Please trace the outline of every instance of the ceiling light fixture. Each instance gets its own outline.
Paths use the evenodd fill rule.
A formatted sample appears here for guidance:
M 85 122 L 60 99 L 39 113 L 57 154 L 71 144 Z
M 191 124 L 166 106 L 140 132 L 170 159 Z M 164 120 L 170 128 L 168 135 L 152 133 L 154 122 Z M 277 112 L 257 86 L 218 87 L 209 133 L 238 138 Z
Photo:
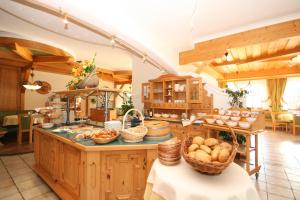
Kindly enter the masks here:
M 32 68 L 31 69 L 31 75 L 30 73 L 31 78 L 31 82 L 29 81 L 27 81 L 23 83 L 23 87 L 29 90 L 37 90 L 41 88 L 42 86 L 38 84 L 39 82 L 37 81 L 33 82 L 34 75 L 33 71 L 35 70 Z
M 65 29 L 67 30 L 68 28 L 69 20 L 68 22 L 67 14 L 65 13 L 63 18 L 64 28 Z
M 300 54 L 298 54 L 298 55 L 292 58 L 291 61 L 294 62 L 300 62 Z
M 114 36 L 112 36 L 111 39 L 111 43 L 112 47 L 116 47 L 115 46 L 116 40 L 115 42 L 116 37 Z

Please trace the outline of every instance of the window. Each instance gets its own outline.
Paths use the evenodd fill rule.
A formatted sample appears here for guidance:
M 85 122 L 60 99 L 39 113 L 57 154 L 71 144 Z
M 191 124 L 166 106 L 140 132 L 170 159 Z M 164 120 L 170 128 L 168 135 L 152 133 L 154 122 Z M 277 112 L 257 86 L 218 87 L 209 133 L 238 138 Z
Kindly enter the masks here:
M 292 77 L 287 79 L 286 87 L 284 92 L 283 99 L 284 100 L 283 109 L 287 110 L 288 109 L 293 109 L 300 108 L 300 77 Z
M 269 108 L 267 100 L 268 96 L 266 84 L 266 80 L 255 80 L 251 81 L 246 81 L 232 82 L 228 82 L 227 84 L 229 89 L 236 90 L 242 88 L 247 90 L 250 92 L 249 93 L 244 101 L 244 107 L 259 108 L 267 109 Z

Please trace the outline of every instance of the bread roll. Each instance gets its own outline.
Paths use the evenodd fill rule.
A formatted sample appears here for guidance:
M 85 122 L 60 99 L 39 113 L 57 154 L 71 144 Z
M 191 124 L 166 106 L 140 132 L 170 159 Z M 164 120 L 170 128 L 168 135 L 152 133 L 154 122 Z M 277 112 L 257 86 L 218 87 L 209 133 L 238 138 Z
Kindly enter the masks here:
M 221 148 L 220 146 L 216 146 L 211 153 L 212 161 L 217 161 L 218 159 L 218 158 Z
M 230 155 L 230 154 L 229 150 L 224 148 L 225 149 L 221 149 L 221 150 L 218 157 L 219 162 L 222 162 L 223 163 L 227 161 Z
M 209 154 L 211 153 L 211 150 L 208 146 L 204 145 L 200 145 L 200 149 L 204 151 Z
M 188 156 L 193 159 L 195 159 L 196 152 L 195 151 L 191 151 L 193 152 L 188 153 Z
M 218 140 L 214 138 L 209 138 L 205 140 L 204 143 L 205 145 L 210 147 L 218 144 Z
M 196 144 L 200 145 L 198 146 L 203 145 L 204 141 L 204 140 L 201 136 L 197 136 L 193 138 L 193 142 L 191 143 Z
M 197 150 L 195 155 L 195 159 L 199 161 L 206 162 L 211 162 L 211 156 L 209 155 L 205 152 L 201 150 Z
M 189 152 L 195 151 L 195 150 L 199 149 L 199 146 L 197 144 L 193 144 L 189 146 L 188 151 Z
M 232 145 L 226 142 L 222 142 L 220 145 L 220 146 L 222 149 L 226 149 L 229 150 L 230 154 L 232 150 Z

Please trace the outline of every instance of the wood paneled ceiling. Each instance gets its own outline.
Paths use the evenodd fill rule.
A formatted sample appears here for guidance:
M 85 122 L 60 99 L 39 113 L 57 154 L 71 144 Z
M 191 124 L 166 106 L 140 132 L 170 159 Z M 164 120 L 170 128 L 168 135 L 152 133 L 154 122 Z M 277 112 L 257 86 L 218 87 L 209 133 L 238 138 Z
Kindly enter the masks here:
M 298 59 L 293 59 L 300 54 L 300 19 L 296 20 L 286 22 L 252 30 L 207 41 L 195 44 L 194 49 L 180 53 L 180 64 L 193 64 L 198 68 L 198 72 L 202 71 L 201 69 L 205 67 L 218 74 L 219 81 L 229 81 L 231 80 L 271 78 L 281 76 L 300 76 L 300 55 Z
M 73 66 L 75 62 L 73 57 L 68 53 L 58 48 L 48 45 L 33 41 L 16 38 L 4 37 L 0 37 L 0 66 L 7 66 L 21 68 L 23 73 L 23 77 L 25 81 L 29 78 L 30 69 L 33 67 L 36 70 L 62 74 L 71 75 L 71 71 Z M 131 71 L 113 71 L 101 68 L 97 68 L 97 73 L 100 79 L 116 82 L 114 83 L 118 84 L 122 84 L 131 83 L 132 79 L 132 75 Z

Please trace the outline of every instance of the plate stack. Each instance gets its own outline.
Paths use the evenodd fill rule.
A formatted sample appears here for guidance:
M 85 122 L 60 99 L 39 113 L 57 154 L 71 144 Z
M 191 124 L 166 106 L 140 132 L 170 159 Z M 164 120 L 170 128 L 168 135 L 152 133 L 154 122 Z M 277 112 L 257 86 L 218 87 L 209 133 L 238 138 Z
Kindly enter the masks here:
M 161 121 L 145 121 L 145 125 L 148 129 L 147 135 L 144 137 L 148 140 L 164 140 L 170 138 L 170 129 L 169 122 Z
M 114 120 L 116 121 L 108 121 L 104 122 L 104 128 L 107 129 L 121 130 L 122 126 L 122 123 L 120 121 Z
M 166 165 L 173 165 L 178 164 L 181 158 L 181 142 L 179 139 L 175 138 L 172 139 L 165 142 L 161 143 L 158 144 L 158 157 L 161 164 Z

